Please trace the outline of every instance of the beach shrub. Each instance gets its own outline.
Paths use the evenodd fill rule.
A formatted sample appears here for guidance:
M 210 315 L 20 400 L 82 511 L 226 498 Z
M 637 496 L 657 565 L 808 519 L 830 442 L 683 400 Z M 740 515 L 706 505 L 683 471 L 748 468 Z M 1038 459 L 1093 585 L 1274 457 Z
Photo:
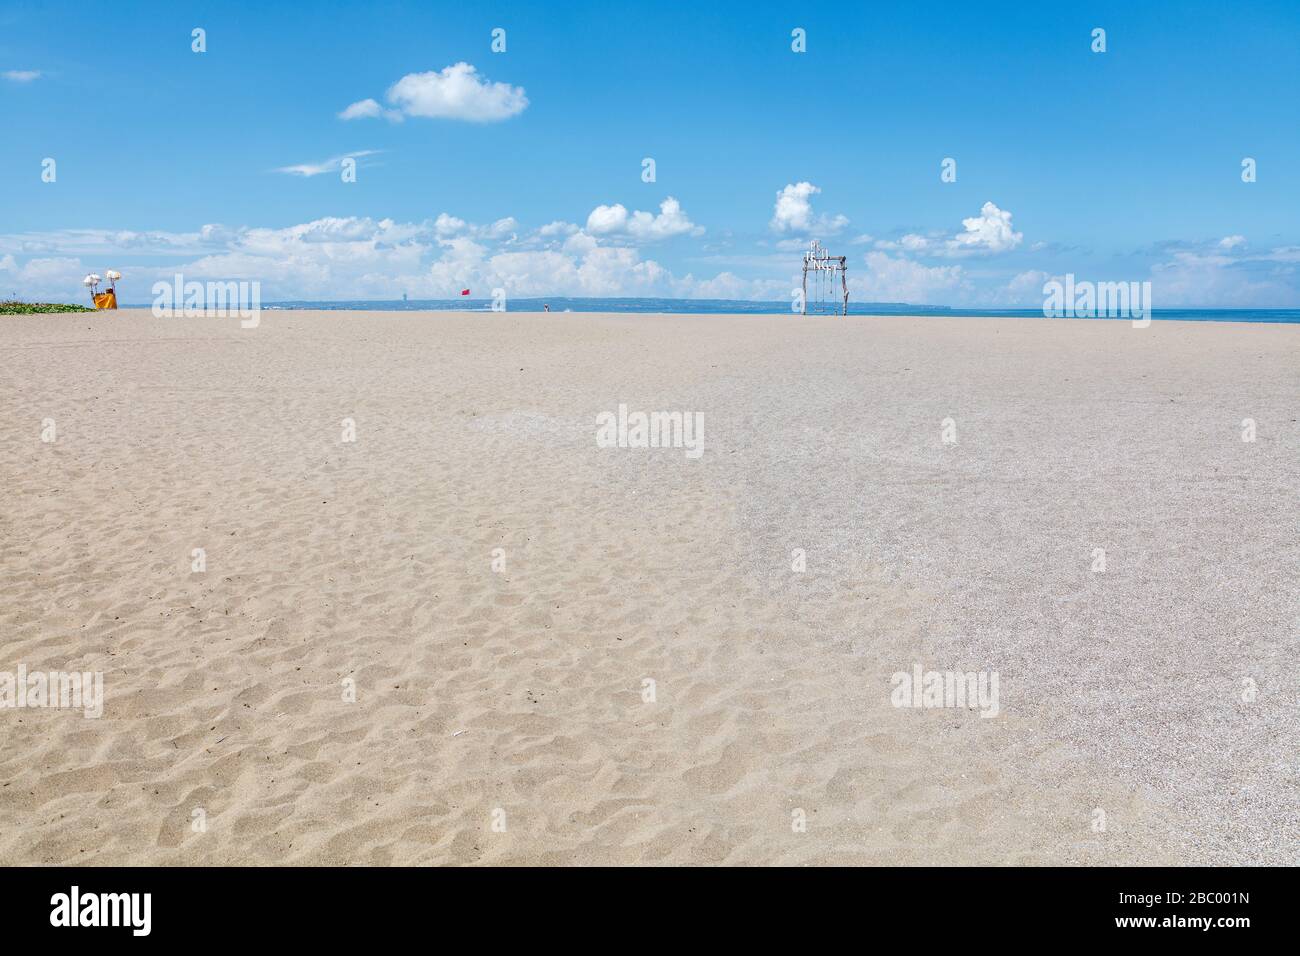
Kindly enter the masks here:
M 96 311 L 88 307 L 78 305 L 57 303 L 32 303 L 15 300 L 0 301 L 0 315 L 36 314 L 41 313 L 77 313 Z

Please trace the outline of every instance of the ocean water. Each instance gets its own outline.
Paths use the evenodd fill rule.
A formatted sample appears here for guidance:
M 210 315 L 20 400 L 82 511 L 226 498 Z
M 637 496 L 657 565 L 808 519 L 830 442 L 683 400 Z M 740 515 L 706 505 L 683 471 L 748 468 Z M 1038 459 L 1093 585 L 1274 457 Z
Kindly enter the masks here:
M 610 312 L 619 313 L 758 314 L 791 315 L 789 301 L 766 301 L 648 298 L 583 298 L 551 297 L 509 299 L 507 311 L 540 312 L 547 303 L 552 312 Z M 337 300 L 269 302 L 262 305 L 265 309 L 411 311 L 491 311 L 491 300 L 466 297 L 457 299 L 421 300 Z M 1299 308 L 1255 310 L 1221 309 L 1155 309 L 1151 315 L 1154 320 L 1252 322 L 1300 324 Z M 947 316 L 990 316 L 1043 319 L 1042 309 L 963 309 L 884 302 L 851 303 L 849 314 Z M 1124 318 L 1109 321 L 1131 321 Z

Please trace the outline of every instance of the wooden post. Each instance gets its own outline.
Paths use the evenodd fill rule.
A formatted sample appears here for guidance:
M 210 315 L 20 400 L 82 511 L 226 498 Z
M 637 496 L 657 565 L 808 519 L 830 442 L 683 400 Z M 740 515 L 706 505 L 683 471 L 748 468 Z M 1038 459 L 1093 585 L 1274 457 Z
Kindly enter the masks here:
M 847 318 L 847 313 L 849 294 L 847 287 L 847 257 L 840 257 L 840 270 L 842 283 L 843 301 L 843 315 Z

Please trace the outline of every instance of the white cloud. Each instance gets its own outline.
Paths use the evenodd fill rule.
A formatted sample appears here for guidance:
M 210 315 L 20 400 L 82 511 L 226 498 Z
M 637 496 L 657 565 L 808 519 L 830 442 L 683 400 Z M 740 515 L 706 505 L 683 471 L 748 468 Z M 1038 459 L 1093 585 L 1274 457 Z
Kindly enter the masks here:
M 669 197 L 661 203 L 659 215 L 643 211 L 636 211 L 631 213 L 621 204 L 597 206 L 589 215 L 586 227 L 587 232 L 595 236 L 625 234 L 642 240 L 658 240 L 680 235 L 701 235 L 704 230 L 692 223 L 675 198 Z
M 1300 299 L 1300 248 L 1283 246 L 1257 253 L 1246 252 L 1246 239 L 1235 235 L 1216 241 L 1170 244 L 1158 250 L 1164 258 L 1146 269 L 1134 261 L 1128 270 L 1097 272 L 1081 267 L 1064 270 L 1073 272 L 1076 282 L 1135 282 L 1151 279 L 1154 308 L 1293 308 Z M 1049 279 L 1064 283 L 1065 275 L 1032 270 L 1020 273 L 994 295 L 991 304 L 1039 307 L 1043 301 L 1042 287 Z
M 28 83 L 37 79 L 42 75 L 40 71 L 32 70 L 10 70 L 0 74 L 7 80 L 18 83 Z
M 12 296 L 30 301 L 68 301 L 83 302 L 84 288 L 79 281 L 87 272 L 80 259 L 72 257 L 52 257 L 32 258 L 20 267 L 13 256 L 7 254 L 0 262 L 0 299 Z
M 676 297 L 714 299 L 761 300 L 789 302 L 793 288 L 797 287 L 798 281 L 793 277 L 785 279 L 746 279 L 729 272 L 723 272 L 712 278 L 696 279 L 691 274 L 674 281 L 671 294 Z
M 947 303 L 957 294 L 969 291 L 969 284 L 960 265 L 928 266 L 900 257 L 891 257 L 884 252 L 874 251 L 866 254 L 864 259 L 867 269 L 865 276 L 855 277 L 852 268 L 849 274 L 852 299 L 871 301 L 907 302 L 915 304 Z
M 655 260 L 642 258 L 635 248 L 602 246 L 581 230 L 570 237 L 561 249 L 489 252 L 482 244 L 460 243 L 432 265 L 433 286 L 439 290 L 468 287 L 476 291 L 503 287 L 511 298 L 556 295 L 589 296 L 652 296 L 697 298 L 788 299 L 793 279 L 745 279 L 725 272 L 711 278 L 697 279 L 693 275 L 677 276 Z
M 811 197 L 821 192 L 820 188 L 806 181 L 787 185 L 777 192 L 773 215 L 769 225 L 774 232 L 797 232 L 804 233 L 817 232 L 829 235 L 841 231 L 848 223 L 848 219 L 842 215 L 828 217 L 815 215 L 812 208 Z
M 1007 285 L 1006 290 L 1013 295 L 1022 295 L 1030 293 L 1038 297 L 1043 297 L 1042 287 L 1052 278 L 1045 270 L 1028 270 L 1017 274 Z
M 480 76 L 474 66 L 462 61 L 438 71 L 406 74 L 388 89 L 385 97 L 393 109 L 386 109 L 372 98 L 354 102 L 337 115 L 345 120 L 383 116 L 392 120 L 400 120 L 403 116 L 459 120 L 480 123 L 497 122 L 518 115 L 530 104 L 524 89 L 501 82 L 492 83 Z
M 340 170 L 345 159 L 354 159 L 377 154 L 379 150 L 362 150 L 327 159 L 316 163 L 308 163 L 276 168 L 274 172 L 310 177 Z
M 367 98 L 353 103 L 337 114 L 340 119 L 349 120 L 363 118 L 371 118 L 382 117 L 398 123 L 405 118 L 400 111 L 386 109 L 373 98 Z
M 598 234 L 625 231 L 628 217 L 627 209 L 619 203 L 612 206 L 602 205 L 598 206 L 589 214 L 586 226 L 588 233 Z
M 797 184 L 788 184 L 778 193 L 770 226 L 775 231 L 807 231 L 811 225 L 812 217 L 811 196 L 821 191 L 809 182 L 801 182 Z
M 562 248 L 564 252 L 573 255 L 585 255 L 599 246 L 598 240 L 587 232 L 579 230 L 563 241 Z
M 1173 253 L 1170 260 L 1153 265 L 1151 269 L 1152 297 L 1155 308 L 1191 307 L 1220 308 L 1293 308 L 1300 299 L 1300 278 L 1295 267 L 1296 258 L 1287 258 L 1285 247 L 1257 256 L 1232 254 L 1238 245 L 1223 247 L 1220 242 L 1213 251 L 1180 250 Z
M 441 237 L 450 237 L 462 231 L 467 227 L 467 222 L 444 212 L 439 214 L 434 223 L 435 232 Z
M 964 230 L 947 243 L 948 250 L 955 252 L 969 252 L 994 254 L 1011 250 L 1021 243 L 1024 234 L 1013 231 L 1011 223 L 1012 215 L 1010 211 L 1001 210 L 993 202 L 984 202 L 978 216 L 962 219 Z
M 1017 274 L 1001 288 L 994 290 L 988 298 L 988 304 L 1003 307 L 1040 307 L 1044 301 L 1043 286 L 1054 277 L 1047 272 L 1042 270 L 1026 270 Z
M 195 233 L 172 233 L 159 231 L 139 232 L 124 230 L 82 229 L 61 230 L 42 233 L 17 233 L 0 235 L 0 248 L 8 252 L 29 256 L 40 256 L 52 254 L 77 255 L 89 255 L 113 253 L 136 255 L 193 255 L 215 247 L 228 237 L 224 227 L 206 226 Z
M 942 233 L 929 235 L 907 234 L 896 240 L 880 240 L 875 243 L 876 249 L 907 252 L 923 255 L 954 258 L 977 255 L 992 255 L 1010 251 L 1020 245 L 1024 235 L 1011 227 L 1012 213 L 998 208 L 993 202 L 984 202 L 979 215 L 962 219 L 963 231 L 946 238 Z
M 538 230 L 538 234 L 543 237 L 566 236 L 571 235 L 578 231 L 579 227 L 574 224 L 559 220 L 557 220 L 543 226 Z
M 598 247 L 578 258 L 551 251 L 501 253 L 490 258 L 485 266 L 513 296 L 557 294 L 561 292 L 582 296 L 649 295 L 662 294 L 672 275 L 656 261 L 641 259 L 635 249 Z
M 875 243 L 876 248 L 885 250 L 911 252 L 923 254 L 938 254 L 938 250 L 942 248 L 942 238 L 928 237 L 917 234 L 907 234 L 896 240 L 880 240 Z
M 471 238 L 491 240 L 513 240 L 519 225 L 514 217 L 504 217 L 486 225 L 475 225 L 457 217 L 444 212 L 439 214 L 432 224 L 432 231 L 439 240 L 461 235 Z

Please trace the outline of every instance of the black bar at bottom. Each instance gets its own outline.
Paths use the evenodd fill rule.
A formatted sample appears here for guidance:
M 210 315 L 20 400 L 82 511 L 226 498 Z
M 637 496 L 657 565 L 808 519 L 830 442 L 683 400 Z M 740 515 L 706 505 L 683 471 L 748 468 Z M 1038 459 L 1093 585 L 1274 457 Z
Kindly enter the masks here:
M 1292 872 L 1272 869 L 938 869 L 676 870 L 602 870 L 444 869 L 12 868 L 0 870 L 0 913 L 11 940 L 28 940 L 29 934 L 142 941 L 212 945 L 283 940 L 295 944 L 371 944 L 396 932 L 426 933 L 435 925 L 441 938 L 459 929 L 492 934 L 481 943 L 517 936 L 539 946 L 556 934 L 595 942 L 584 927 L 623 923 L 629 938 L 677 933 L 687 924 L 699 924 L 743 938 L 805 925 L 816 932 L 843 931 L 860 940 L 900 929 L 915 940 L 1041 941 L 1047 931 L 1062 941 L 1113 939 L 1234 942 L 1279 937 L 1289 928 Z

